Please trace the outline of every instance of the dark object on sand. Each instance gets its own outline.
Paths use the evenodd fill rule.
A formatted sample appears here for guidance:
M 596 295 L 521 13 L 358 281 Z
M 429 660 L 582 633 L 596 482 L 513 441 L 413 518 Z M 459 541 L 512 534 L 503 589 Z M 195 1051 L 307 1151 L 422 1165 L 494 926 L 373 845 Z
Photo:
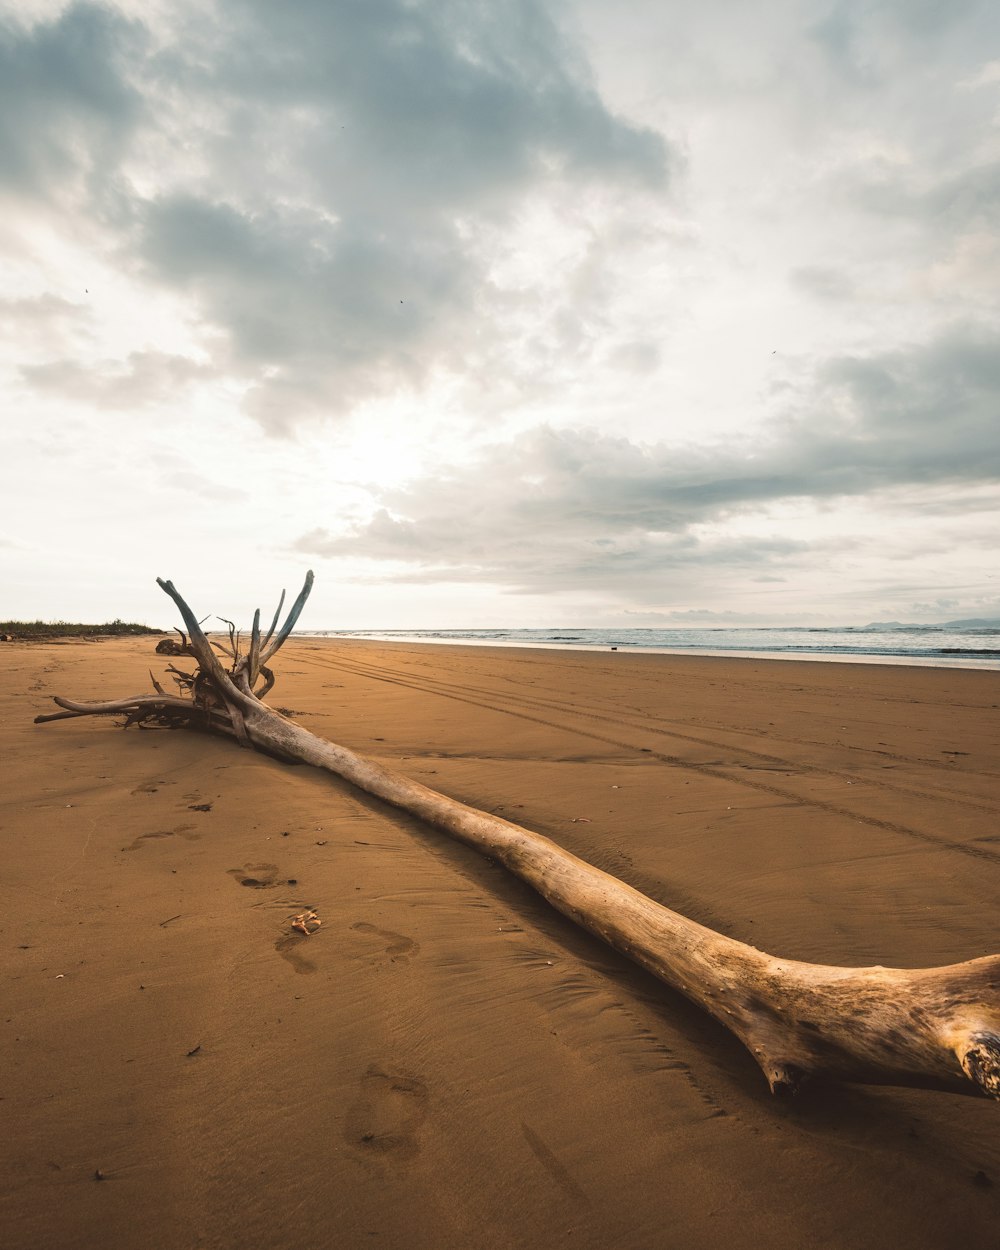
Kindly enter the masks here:
M 177 656 L 195 654 L 190 648 L 186 635 L 181 630 L 177 629 L 180 641 L 169 638 L 165 638 L 158 642 L 155 649 L 157 654 Z
M 61 712 L 36 717 L 36 723 L 90 715 L 125 715 L 125 727 L 198 729 L 222 734 L 283 760 L 304 762 L 331 772 L 499 861 L 566 915 L 703 1008 L 747 1045 L 775 1092 L 792 1092 L 810 1078 L 915 1086 L 1000 1097 L 1000 954 L 949 966 L 921 969 L 831 967 L 777 958 L 697 924 L 566 851 L 540 834 L 442 795 L 382 765 L 318 737 L 262 702 L 276 681 L 268 664 L 295 626 L 314 583 L 311 571 L 279 630 L 284 591 L 268 633 L 262 637 L 258 609 L 245 653 L 231 621 L 228 645 L 208 640 L 190 608 L 170 581 L 157 580 L 181 612 L 190 639 L 180 634 L 197 664 L 190 673 L 169 665 L 179 692 L 172 696 L 153 678 L 155 694 L 99 703 L 80 703 L 56 696 Z M 227 669 L 213 647 L 228 657 Z

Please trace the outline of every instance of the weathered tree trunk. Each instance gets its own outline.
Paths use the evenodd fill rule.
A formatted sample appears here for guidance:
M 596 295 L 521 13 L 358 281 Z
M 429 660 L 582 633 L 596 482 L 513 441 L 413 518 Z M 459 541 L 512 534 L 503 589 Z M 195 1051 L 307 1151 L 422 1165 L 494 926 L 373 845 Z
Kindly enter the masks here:
M 244 745 L 324 769 L 498 860 L 563 913 L 705 1009 L 749 1047 L 774 1092 L 796 1090 L 808 1077 L 917 1086 L 1000 1097 L 1000 954 L 931 969 L 849 968 L 810 964 L 777 958 L 701 926 L 567 852 L 546 837 L 449 798 L 371 760 L 318 737 L 261 702 L 275 682 L 267 663 L 289 636 L 312 588 L 311 572 L 280 630 L 275 634 L 282 604 L 263 640 L 257 612 L 246 654 L 241 653 L 239 636 L 230 623 L 228 646 L 219 647 L 233 662 L 225 669 L 187 604 L 170 582 L 158 581 L 180 610 L 191 641 L 182 636 L 183 652 L 198 659 L 195 673 L 171 669 L 182 693 L 169 696 L 153 678 L 156 695 L 85 705 L 57 696 L 62 712 L 36 717 L 37 722 L 89 715 L 125 714 L 125 725 L 200 728 L 233 736 Z

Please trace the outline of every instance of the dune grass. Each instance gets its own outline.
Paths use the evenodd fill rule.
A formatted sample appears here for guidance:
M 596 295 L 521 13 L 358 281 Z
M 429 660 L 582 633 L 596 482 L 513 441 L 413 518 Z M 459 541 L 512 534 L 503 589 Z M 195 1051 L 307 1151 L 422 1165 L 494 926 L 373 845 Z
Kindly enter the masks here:
M 59 621 L 50 622 L 38 620 L 29 622 L 13 620 L 0 621 L 0 635 L 7 634 L 19 639 L 55 638 L 102 635 L 107 636 L 162 634 L 166 631 L 141 624 L 127 622 L 117 619 L 100 624 Z

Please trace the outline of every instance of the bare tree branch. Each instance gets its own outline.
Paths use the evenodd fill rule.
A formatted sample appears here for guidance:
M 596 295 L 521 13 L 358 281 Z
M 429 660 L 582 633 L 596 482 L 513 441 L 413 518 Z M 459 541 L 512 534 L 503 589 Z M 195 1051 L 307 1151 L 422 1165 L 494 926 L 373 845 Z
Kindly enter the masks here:
M 265 648 L 273 635 L 278 623 L 286 595 L 285 589 L 283 588 L 280 595 L 279 602 L 274 615 L 272 622 L 262 643 Z
M 219 648 L 231 657 L 234 661 L 238 661 L 240 657 L 239 652 L 238 636 L 235 624 L 231 621 L 223 617 L 217 618 L 227 625 L 229 637 L 229 645 L 221 644 Z
M 313 586 L 314 575 L 311 570 L 307 572 L 303 586 L 277 636 L 263 652 L 261 656 L 261 664 L 266 663 L 281 647 L 293 629 L 304 607 Z
M 223 688 L 227 683 L 228 677 L 218 660 L 192 611 L 170 581 L 157 578 L 157 583 L 171 598 L 178 608 L 187 627 L 190 638 L 189 646 L 204 671 Z
M 260 634 L 260 608 L 255 610 L 251 632 L 251 638 L 247 661 L 248 685 L 251 691 L 256 683 L 259 674 L 261 641 Z

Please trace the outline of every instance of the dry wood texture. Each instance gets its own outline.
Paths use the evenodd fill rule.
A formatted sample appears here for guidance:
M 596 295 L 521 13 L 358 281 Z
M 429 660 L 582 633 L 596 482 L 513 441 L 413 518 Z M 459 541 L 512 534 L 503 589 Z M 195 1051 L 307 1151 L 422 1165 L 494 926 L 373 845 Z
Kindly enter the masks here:
M 187 603 L 168 580 L 158 582 L 178 607 L 187 630 L 177 651 L 198 661 L 193 672 L 169 666 L 180 693 L 170 696 L 154 678 L 155 694 L 97 703 L 80 703 L 56 696 L 61 712 L 37 717 L 38 722 L 92 715 L 124 715 L 126 724 L 149 728 L 193 728 L 233 736 L 240 744 L 322 768 L 496 859 L 563 913 L 705 1009 L 749 1047 L 775 1093 L 794 1091 L 809 1078 L 918 1086 L 1000 1097 L 1000 954 L 949 966 L 920 969 L 834 967 L 779 959 L 697 924 L 566 851 L 542 835 L 448 797 L 356 753 L 316 736 L 261 701 L 275 683 L 269 663 L 293 630 L 312 588 L 312 572 L 279 629 L 284 596 L 264 637 L 257 611 L 246 650 L 231 622 L 228 645 L 210 642 Z

